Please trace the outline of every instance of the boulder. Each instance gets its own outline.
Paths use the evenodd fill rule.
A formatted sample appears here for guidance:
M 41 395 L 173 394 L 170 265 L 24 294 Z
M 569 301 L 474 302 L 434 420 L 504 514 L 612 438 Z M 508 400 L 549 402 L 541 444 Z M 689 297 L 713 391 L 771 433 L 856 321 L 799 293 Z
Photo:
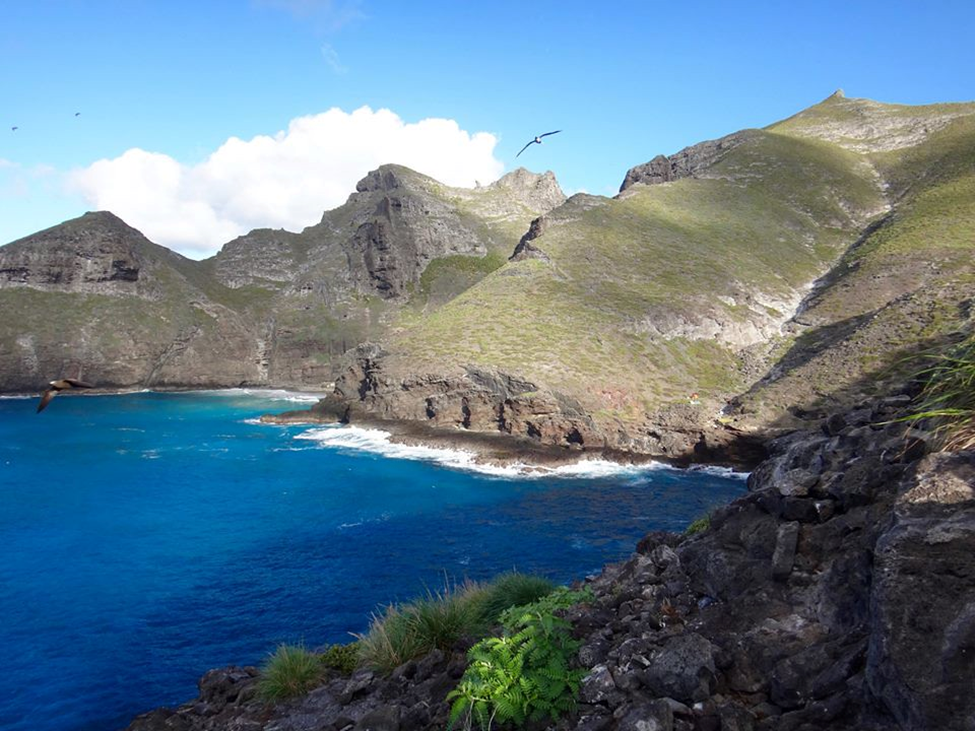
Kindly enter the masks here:
M 660 697 L 670 697 L 685 703 L 701 701 L 709 697 L 714 688 L 716 677 L 716 670 L 714 662 L 714 648 L 708 640 L 698 634 L 686 633 L 672 638 L 649 656 L 650 665 L 641 674 L 642 683 L 653 694 Z
M 893 523 L 877 542 L 870 605 L 874 620 L 870 637 L 866 674 L 868 686 L 904 728 L 971 731 L 975 717 L 975 695 L 972 684 L 975 659 L 975 502 L 972 498 L 975 452 L 930 455 L 921 461 L 914 475 L 904 485 L 895 510 Z

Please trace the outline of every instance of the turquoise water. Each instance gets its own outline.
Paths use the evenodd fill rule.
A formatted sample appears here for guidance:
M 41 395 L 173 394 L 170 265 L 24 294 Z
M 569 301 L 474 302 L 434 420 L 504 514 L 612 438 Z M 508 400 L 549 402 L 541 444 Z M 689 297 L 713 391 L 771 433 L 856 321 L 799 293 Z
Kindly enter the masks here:
M 134 715 L 160 705 L 175 705 L 195 697 L 197 679 L 208 669 L 233 663 L 258 664 L 279 642 L 344 642 L 367 627 L 369 613 L 381 603 L 412 597 L 450 577 L 482 579 L 511 568 L 540 573 L 564 583 L 628 555 L 639 538 L 650 529 L 681 529 L 711 506 L 729 501 L 744 491 L 743 481 L 715 474 L 664 469 L 618 469 L 599 463 L 542 477 L 472 472 L 462 455 L 390 445 L 382 433 L 358 429 L 267 426 L 253 422 L 259 414 L 299 407 L 287 393 L 229 391 L 168 394 L 142 393 L 113 396 L 58 396 L 43 414 L 35 414 L 36 400 L 0 398 L 0 646 L 4 650 L 6 689 L 0 696 L 0 730 L 37 731 L 123 729 Z

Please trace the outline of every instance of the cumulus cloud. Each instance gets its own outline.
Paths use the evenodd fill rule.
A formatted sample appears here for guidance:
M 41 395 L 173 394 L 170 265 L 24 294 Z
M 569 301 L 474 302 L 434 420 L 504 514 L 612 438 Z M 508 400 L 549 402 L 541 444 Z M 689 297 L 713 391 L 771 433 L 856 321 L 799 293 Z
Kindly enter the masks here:
M 494 157 L 495 135 L 482 132 L 468 134 L 454 120 L 431 118 L 408 124 L 390 110 L 364 107 L 349 113 L 337 108 L 292 120 L 286 131 L 245 141 L 233 136 L 199 164 L 186 165 L 167 155 L 134 148 L 113 159 L 102 159 L 69 175 L 70 186 L 81 194 L 95 210 L 110 210 L 157 242 L 190 256 L 201 257 L 214 253 L 223 243 L 256 227 L 298 229 L 319 222 L 322 212 L 342 204 L 366 172 L 388 162 L 402 164 L 449 185 L 468 187 L 499 178 L 504 164 Z

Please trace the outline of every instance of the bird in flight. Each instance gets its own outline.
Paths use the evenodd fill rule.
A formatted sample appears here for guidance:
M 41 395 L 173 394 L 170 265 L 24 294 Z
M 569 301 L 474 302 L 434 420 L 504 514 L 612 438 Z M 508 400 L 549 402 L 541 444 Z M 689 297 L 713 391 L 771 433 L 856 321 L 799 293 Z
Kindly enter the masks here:
M 74 115 L 75 117 L 80 116 L 81 112 L 75 112 Z
M 92 385 L 73 378 L 65 378 L 59 380 L 51 381 L 49 386 L 43 393 L 39 402 L 36 413 L 40 413 L 50 402 L 59 391 L 75 388 L 93 388 Z
M 18 126 L 12 126 L 11 129 L 11 131 L 14 131 L 18 130 Z
M 548 132 L 537 136 L 523 147 L 516 155 L 516 157 L 520 156 L 531 144 L 542 144 L 542 138 L 550 135 L 557 134 L 563 130 L 555 130 L 557 131 Z

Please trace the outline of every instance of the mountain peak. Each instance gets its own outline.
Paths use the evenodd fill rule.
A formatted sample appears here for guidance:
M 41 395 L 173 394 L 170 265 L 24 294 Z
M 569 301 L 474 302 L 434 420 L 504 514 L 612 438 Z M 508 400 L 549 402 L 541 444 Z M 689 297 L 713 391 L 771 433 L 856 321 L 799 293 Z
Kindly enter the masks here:
M 975 114 L 975 104 L 967 103 L 920 105 L 920 106 L 881 103 L 870 99 L 846 97 L 840 89 L 824 100 L 786 119 L 769 126 L 768 130 L 797 137 L 820 139 L 858 153 L 884 152 L 916 146 L 958 118 Z

